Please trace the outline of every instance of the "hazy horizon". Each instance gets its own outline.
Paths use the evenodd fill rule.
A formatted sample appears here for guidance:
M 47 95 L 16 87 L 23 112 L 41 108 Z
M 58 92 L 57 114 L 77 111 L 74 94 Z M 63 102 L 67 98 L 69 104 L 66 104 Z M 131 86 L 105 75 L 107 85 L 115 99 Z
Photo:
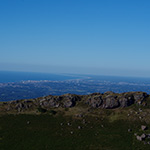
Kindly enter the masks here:
M 10 74 L 8 73 L 20 73 L 29 74 L 27 75 L 32 74 L 39 74 L 43 75 L 41 74 L 45 75 L 43 74 L 48 75 L 54 75 L 58 76 L 56 75 L 69 76 L 77 76 L 75 77 L 80 76 L 86 77 L 90 76 L 88 77 L 92 76 L 105 77 L 111 78 L 112 77 L 118 78 L 116 77 L 123 78 L 129 78 L 133 79 L 131 78 L 135 79 L 138 78 L 141 79 L 139 78 L 143 79 L 141 78 L 145 79 L 144 78 L 150 79 L 150 77 L 148 76 L 139 76 L 125 75 L 121 75 L 105 74 L 96 74 L 92 73 L 94 74 L 90 73 L 75 73 L 67 72 L 69 73 L 64 72 L 66 73 L 62 72 L 50 72 L 46 71 L 48 72 L 44 71 L 46 72 L 41 72 L 37 70 L 38 71 L 32 71 L 34 70 L 28 71 L 30 70 L 25 71 L 24 69 L 24 71 L 16 70 L 0 70 L 0 74 L 2 72 Z

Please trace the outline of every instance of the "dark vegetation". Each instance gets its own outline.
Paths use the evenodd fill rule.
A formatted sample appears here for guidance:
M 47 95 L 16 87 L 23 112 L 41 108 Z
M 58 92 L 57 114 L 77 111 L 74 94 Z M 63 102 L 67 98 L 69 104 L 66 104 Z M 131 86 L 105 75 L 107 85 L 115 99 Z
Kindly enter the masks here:
M 71 117 L 65 117 L 60 115 L 54 117 L 47 114 L 45 115 L 5 115 L 0 117 L 0 140 L 1 144 L 0 145 L 0 149 L 9 150 L 40 150 L 47 150 L 45 149 L 52 150 L 149 150 L 150 146 L 148 145 L 144 145 L 142 142 L 138 141 L 134 135 L 134 132 L 140 132 L 140 125 L 146 122 L 132 121 L 126 121 L 121 119 L 111 122 L 107 119 L 101 120 L 101 117 L 98 118 L 94 117 L 86 117 L 87 124 L 83 124 L 82 119 L 75 119 Z M 133 131 L 128 132 L 129 127 Z M 81 127 L 79 130 L 79 126 Z
M 1 102 L 0 107 L 0 150 L 63 150 L 150 150 L 150 139 L 148 135 L 150 134 L 150 97 L 146 93 L 140 92 L 132 92 L 120 94 L 109 92 L 102 94 L 98 93 L 82 96 L 69 94 L 61 96 L 48 96 L 35 99 L 6 102 Z M 141 140 L 137 140 L 137 135 L 141 136 L 143 133 L 147 136 Z M 142 125 L 146 126 L 145 130 L 140 129 Z

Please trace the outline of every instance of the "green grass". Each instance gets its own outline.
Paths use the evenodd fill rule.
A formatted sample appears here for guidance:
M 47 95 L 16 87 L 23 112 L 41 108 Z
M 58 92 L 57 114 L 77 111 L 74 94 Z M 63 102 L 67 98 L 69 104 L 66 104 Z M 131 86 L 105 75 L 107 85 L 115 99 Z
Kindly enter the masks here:
M 0 117 L 0 150 L 60 150 L 139 150 L 149 150 L 150 146 L 137 141 L 133 133 L 142 132 L 138 130 L 140 129 L 141 122 L 131 122 L 123 120 L 119 120 L 115 119 L 112 122 L 106 119 L 101 120 L 101 116 L 98 117 L 86 116 L 81 119 L 75 119 L 70 116 L 66 116 L 56 115 L 54 116 L 46 114 L 41 115 L 4 115 Z M 83 124 L 83 118 L 88 123 Z M 128 132 L 129 127 L 133 132 Z M 79 125 L 82 129 L 77 129 Z M 31 123 L 27 124 L 28 120 Z M 63 123 L 63 125 L 60 124 Z M 70 125 L 67 124 L 70 123 Z

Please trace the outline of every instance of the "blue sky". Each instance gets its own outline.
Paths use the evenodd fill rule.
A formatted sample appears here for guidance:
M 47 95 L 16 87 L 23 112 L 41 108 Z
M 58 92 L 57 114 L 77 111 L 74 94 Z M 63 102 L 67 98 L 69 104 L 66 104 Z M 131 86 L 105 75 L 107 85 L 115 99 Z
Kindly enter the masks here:
M 150 77 L 150 28 L 150 0 L 70 0 L 0 0 L 0 70 L 28 71 L 39 72 L 64 73 L 94 74 L 107 75 L 132 76 L 141 76 Z

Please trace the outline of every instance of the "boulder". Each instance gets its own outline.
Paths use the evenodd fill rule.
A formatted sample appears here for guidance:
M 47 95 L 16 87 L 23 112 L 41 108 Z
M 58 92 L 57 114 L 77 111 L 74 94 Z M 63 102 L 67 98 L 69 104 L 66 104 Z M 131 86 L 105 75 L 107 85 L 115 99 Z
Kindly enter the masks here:
M 120 107 L 127 107 L 133 104 L 134 104 L 134 100 L 132 96 L 126 96 L 122 95 L 118 97 L 119 103 L 120 103 Z
M 60 106 L 60 105 L 55 98 L 53 99 L 51 99 L 48 104 L 47 106 L 54 107 L 52 108 L 56 107 L 56 108 Z
M 142 130 L 146 130 L 147 128 L 147 126 L 143 125 L 141 127 Z
M 131 132 L 132 130 L 133 129 L 128 129 L 128 132 Z
M 16 109 L 19 108 L 23 108 L 21 109 L 25 108 L 25 105 L 23 103 L 20 103 L 16 105 Z
M 142 141 L 142 140 L 141 136 L 138 135 L 136 136 L 137 140 Z
M 103 108 L 110 109 L 116 108 L 119 107 L 119 102 L 116 96 L 109 95 L 107 96 L 106 96 L 103 104 Z
M 72 94 L 66 94 L 62 96 L 62 101 L 61 102 L 63 107 L 68 108 L 68 107 L 72 107 L 76 105 L 76 102 L 81 100 L 80 96 Z
M 20 110 L 25 109 L 25 105 L 22 103 L 18 103 L 20 104 L 17 104 L 15 108 Z
M 143 92 L 134 92 L 133 95 L 134 99 L 137 104 L 142 104 L 142 103 L 148 95 L 147 93 Z
M 102 97 L 99 95 L 93 95 L 95 96 L 91 96 L 87 99 L 86 103 L 90 105 L 91 107 L 96 108 L 100 107 L 103 102 Z
M 67 108 L 72 107 L 75 105 L 75 102 L 74 102 L 70 100 L 65 100 L 63 103 L 63 107 Z
M 48 108 L 49 107 L 55 108 L 56 106 L 56 108 L 60 106 L 59 102 L 60 104 L 59 100 L 60 102 L 61 98 L 60 96 L 50 96 L 52 95 L 48 96 L 46 99 L 46 97 L 41 99 L 40 101 L 40 105 Z
M 146 136 L 147 135 L 143 133 L 141 136 L 137 135 L 136 136 L 137 140 L 141 141 L 145 140 Z
M 143 133 L 141 136 L 142 139 L 144 140 L 146 138 L 146 134 Z

